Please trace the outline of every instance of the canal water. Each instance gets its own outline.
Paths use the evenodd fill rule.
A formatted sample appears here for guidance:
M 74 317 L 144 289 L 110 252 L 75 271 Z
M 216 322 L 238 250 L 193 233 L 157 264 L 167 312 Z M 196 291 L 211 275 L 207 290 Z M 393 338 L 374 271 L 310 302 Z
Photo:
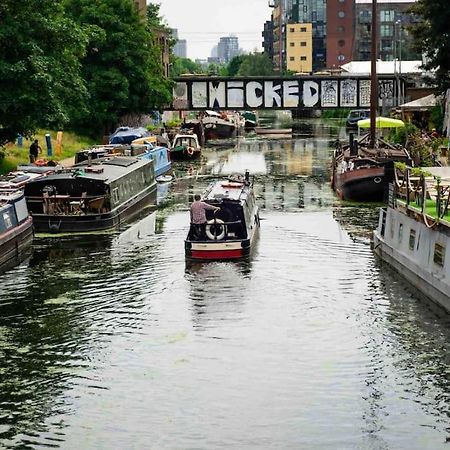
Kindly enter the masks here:
M 36 239 L 31 258 L 0 277 L 0 448 L 13 449 L 370 449 L 449 449 L 450 432 L 450 319 L 430 309 L 403 280 L 373 257 L 369 237 L 377 222 L 377 207 L 345 204 L 336 199 L 329 187 L 330 142 L 340 133 L 339 128 L 310 120 L 297 138 L 262 139 L 251 137 L 205 149 L 201 162 L 175 164 L 176 182 L 160 186 L 158 211 L 149 211 L 126 228 L 114 233 L 81 238 Z M 248 169 L 252 172 L 262 219 L 258 245 L 250 261 L 186 265 L 182 243 L 188 229 L 190 200 L 217 176 Z

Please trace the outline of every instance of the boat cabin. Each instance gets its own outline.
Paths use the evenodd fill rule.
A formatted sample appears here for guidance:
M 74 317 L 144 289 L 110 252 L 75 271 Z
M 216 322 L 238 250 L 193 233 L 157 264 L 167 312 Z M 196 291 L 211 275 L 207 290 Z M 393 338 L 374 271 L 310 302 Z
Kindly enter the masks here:
M 202 197 L 202 201 L 221 209 L 217 212 L 206 210 L 207 225 L 203 228 L 192 224 L 185 242 L 186 257 L 190 259 L 231 259 L 238 258 L 248 255 L 254 240 L 256 232 L 259 227 L 259 213 L 252 186 L 248 178 L 241 175 L 213 183 L 208 187 Z
M 154 193 L 156 198 L 156 184 L 152 160 L 142 159 L 131 157 L 118 156 L 110 158 L 101 158 L 91 161 L 85 161 L 71 168 L 28 183 L 25 187 L 25 193 L 29 210 L 33 216 L 36 229 L 45 228 L 47 223 L 52 219 L 59 219 L 63 225 L 72 219 L 71 229 L 65 231 L 86 231 L 77 229 L 76 221 L 81 224 L 82 220 L 91 217 L 92 221 L 91 225 L 95 227 L 95 220 L 100 227 L 102 219 L 108 221 L 123 213 L 123 210 L 131 209 L 142 198 Z

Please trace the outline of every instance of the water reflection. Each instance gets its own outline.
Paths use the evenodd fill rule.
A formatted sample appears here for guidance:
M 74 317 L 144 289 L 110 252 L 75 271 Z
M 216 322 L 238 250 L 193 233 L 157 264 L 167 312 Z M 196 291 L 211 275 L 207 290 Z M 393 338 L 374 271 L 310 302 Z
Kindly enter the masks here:
M 51 446 L 63 448 L 280 448 L 445 449 L 448 434 L 450 395 L 450 323 L 425 306 L 403 280 L 375 260 L 368 244 L 378 210 L 338 202 L 328 184 L 330 125 L 322 134 L 316 120 L 304 129 L 314 138 L 266 141 L 258 138 L 244 139 L 222 149 L 206 148 L 201 161 L 174 164 L 175 180 L 163 187 L 163 200 L 156 212 L 151 211 L 119 232 L 78 239 L 36 240 L 31 261 L 0 276 L 0 448 L 38 448 Z M 255 253 L 248 261 L 186 264 L 182 245 L 189 226 L 189 205 L 193 192 L 201 192 L 211 181 L 244 164 L 259 170 L 254 185 L 262 211 L 261 235 Z

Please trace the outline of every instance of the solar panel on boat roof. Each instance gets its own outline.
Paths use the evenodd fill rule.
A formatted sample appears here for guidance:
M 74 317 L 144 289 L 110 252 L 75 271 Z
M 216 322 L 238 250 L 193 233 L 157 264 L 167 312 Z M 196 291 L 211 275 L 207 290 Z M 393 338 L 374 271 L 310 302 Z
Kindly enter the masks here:
M 135 158 L 123 157 L 116 157 L 109 160 L 103 162 L 104 165 L 113 165 L 118 166 L 127 167 L 137 162 L 139 160 Z

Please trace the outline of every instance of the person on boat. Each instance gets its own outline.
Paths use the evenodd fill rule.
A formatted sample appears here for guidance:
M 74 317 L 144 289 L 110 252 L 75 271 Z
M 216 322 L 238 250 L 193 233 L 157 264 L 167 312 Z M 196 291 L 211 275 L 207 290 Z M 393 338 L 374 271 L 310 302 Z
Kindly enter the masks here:
M 204 240 L 206 235 L 206 226 L 207 222 L 206 215 L 206 210 L 212 210 L 216 212 L 220 210 L 220 208 L 209 204 L 205 202 L 201 201 L 201 197 L 198 193 L 194 197 L 194 201 L 191 205 L 190 211 L 191 219 L 191 228 L 194 234 L 198 240 Z
M 29 155 L 30 163 L 33 164 L 36 160 L 40 152 L 41 154 L 42 150 L 37 139 L 36 138 L 30 146 L 29 151 Z

